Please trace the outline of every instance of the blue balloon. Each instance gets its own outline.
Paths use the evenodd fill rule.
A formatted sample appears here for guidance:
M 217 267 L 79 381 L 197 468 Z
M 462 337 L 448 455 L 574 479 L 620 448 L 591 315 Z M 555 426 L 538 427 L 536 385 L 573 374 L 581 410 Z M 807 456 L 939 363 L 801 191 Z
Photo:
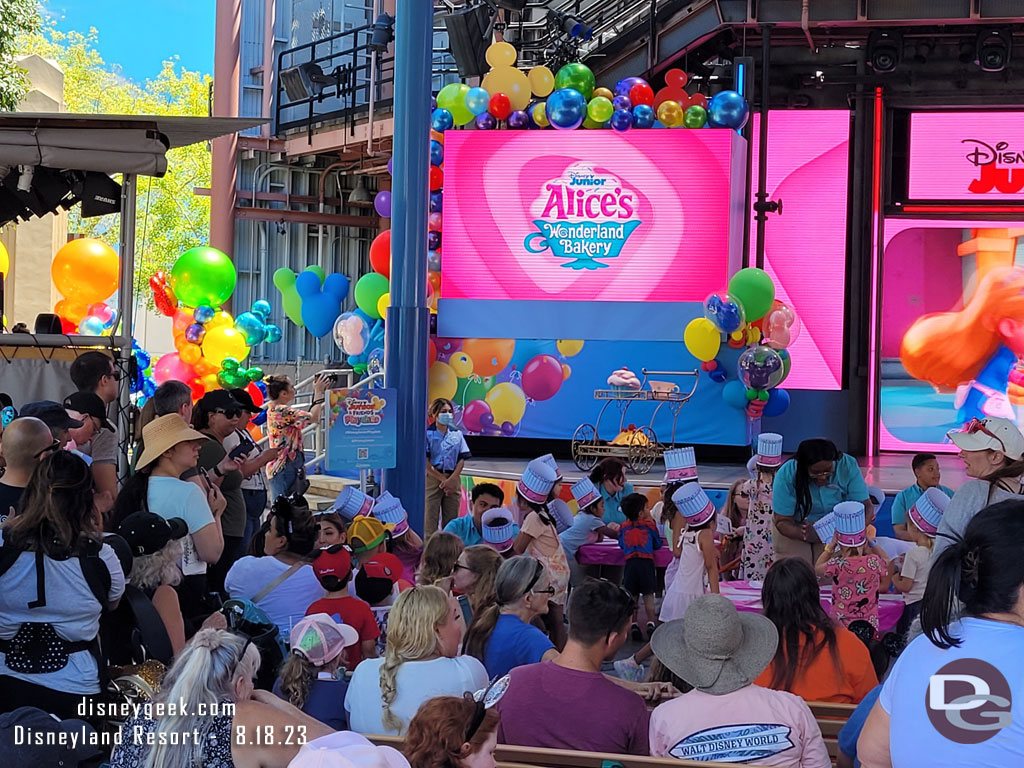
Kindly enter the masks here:
M 442 212 L 443 208 L 443 192 L 439 190 L 430 192 L 429 212 Z
M 272 306 L 269 301 L 262 299 L 253 302 L 251 311 L 265 321 L 269 318 L 272 312 Z
M 464 103 L 467 109 L 475 116 L 487 112 L 490 100 L 490 93 L 481 87 L 474 87 L 467 92 Z
M 204 324 L 212 320 L 216 313 L 216 312 L 212 307 L 200 305 L 194 311 L 194 318 L 197 323 Z
M 745 409 L 748 403 L 746 395 L 746 388 L 739 380 L 731 380 L 725 384 L 722 390 L 722 396 L 725 403 L 734 408 L 741 410 Z
M 497 127 L 498 121 L 494 116 L 486 112 L 477 115 L 474 119 L 474 125 L 479 130 L 491 130 Z
M 727 374 L 725 370 L 721 368 L 716 369 L 716 370 L 709 372 L 709 377 L 713 382 L 718 383 L 724 383 L 727 379 Z
M 664 129 L 668 128 L 664 124 L 657 120 L 656 119 L 652 127 L 656 129 Z
M 436 140 L 430 140 L 430 164 L 433 166 L 439 166 L 443 163 L 444 153 L 444 149 L 442 144 Z
M 641 129 L 648 129 L 653 127 L 656 117 L 654 109 L 648 105 L 642 104 L 634 107 L 632 111 L 633 119 L 633 127 Z
M 428 271 L 437 272 L 441 270 L 441 259 L 439 251 L 428 251 Z
M 744 97 L 735 91 L 728 90 L 719 92 L 709 101 L 707 106 L 708 122 L 723 127 L 740 130 L 747 122 L 749 115 L 749 107 Z
M 152 378 L 147 378 L 143 380 L 142 391 L 144 397 L 148 398 L 153 396 L 156 390 L 157 386 Z
M 629 130 L 633 125 L 633 119 L 632 115 L 628 110 L 616 110 L 613 114 L 610 120 L 610 124 L 612 129 L 618 132 L 624 132 Z
M 265 326 L 266 334 L 266 341 L 269 343 L 275 343 L 280 341 L 283 337 L 283 333 L 281 328 L 275 324 L 268 324 Z
M 441 246 L 442 241 L 441 232 L 435 231 L 428 231 L 428 250 L 438 250 Z
M 447 109 L 438 108 L 433 111 L 431 119 L 431 126 L 435 131 L 442 132 L 446 131 L 454 126 L 454 119 L 451 113 Z
M 545 110 L 548 121 L 555 127 L 564 130 L 572 130 L 577 128 L 581 125 L 586 114 L 587 103 L 581 92 L 571 88 L 563 88 L 555 91 L 548 97 Z
M 250 312 L 246 312 L 241 314 L 235 319 L 234 326 L 236 330 L 245 335 L 246 344 L 251 347 L 263 342 L 266 335 L 266 329 L 263 320 L 254 313 Z
M 137 362 L 137 366 L 139 370 L 146 370 L 150 365 L 151 361 L 151 357 L 147 351 L 140 349 L 136 349 L 135 355 Z
M 775 388 L 769 391 L 769 398 L 765 405 L 762 415 L 766 417 L 773 417 L 781 415 L 787 410 L 790 404 L 791 400 L 789 393 L 784 389 Z

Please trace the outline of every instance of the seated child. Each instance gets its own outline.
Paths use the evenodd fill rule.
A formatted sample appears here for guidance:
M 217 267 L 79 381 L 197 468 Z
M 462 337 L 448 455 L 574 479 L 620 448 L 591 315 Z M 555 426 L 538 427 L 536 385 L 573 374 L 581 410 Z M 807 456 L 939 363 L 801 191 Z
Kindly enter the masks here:
M 316 614 L 325 614 L 338 622 L 354 629 L 360 642 L 348 646 L 346 652 L 346 666 L 351 672 L 365 658 L 377 657 L 376 640 L 380 634 L 373 614 L 366 602 L 350 595 L 348 591 L 348 584 L 352 576 L 351 556 L 342 544 L 337 544 L 320 551 L 312 563 L 313 571 L 328 595 L 312 603 L 306 611 L 306 617 Z
M 625 552 L 625 563 L 622 586 L 635 597 L 643 596 L 642 604 L 646 615 L 647 640 L 655 631 L 654 595 L 658 587 L 653 553 L 662 546 L 662 540 L 655 524 L 648 511 L 648 500 L 643 494 L 632 493 L 623 498 L 620 504 L 620 510 L 626 518 L 626 522 L 621 524 L 618 535 L 619 546 Z M 638 602 L 636 620 L 631 630 L 634 641 L 642 639 L 640 628 L 642 624 L 640 606 Z
M 364 563 L 354 578 L 356 595 L 369 605 L 379 632 L 376 645 L 378 654 L 383 655 L 385 650 L 387 623 L 392 604 L 402 589 L 401 583 L 402 563 L 391 553 L 380 553 Z
M 929 575 L 934 538 L 943 513 L 950 500 L 937 486 L 925 490 L 907 512 L 908 534 L 917 545 L 904 555 L 900 573 L 893 576 L 893 583 L 897 590 L 904 594 L 905 605 L 897 630 L 898 634 L 905 635 L 916 617 L 920 614 L 922 600 Z
M 915 540 L 909 532 L 906 518 L 908 511 L 928 488 L 936 488 L 951 499 L 954 492 L 947 487 L 940 485 L 941 475 L 940 469 L 936 456 L 930 453 L 920 453 L 913 456 L 912 467 L 916 479 L 916 483 L 904 489 L 895 497 L 891 509 L 891 518 L 895 534 L 898 538 L 909 541 Z
M 588 477 L 584 477 L 570 488 L 579 510 L 568 529 L 559 534 L 559 538 L 569 564 L 570 572 L 570 585 L 576 587 L 584 578 L 583 569 L 576 557 L 578 551 L 581 546 L 598 541 L 603 536 L 617 538 L 619 527 L 616 523 L 605 525 L 603 521 L 604 499 Z

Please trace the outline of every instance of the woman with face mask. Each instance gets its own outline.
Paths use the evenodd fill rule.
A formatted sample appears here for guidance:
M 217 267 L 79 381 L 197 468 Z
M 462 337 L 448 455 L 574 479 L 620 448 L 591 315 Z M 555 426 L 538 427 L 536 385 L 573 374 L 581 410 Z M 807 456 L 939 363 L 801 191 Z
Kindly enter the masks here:
M 438 398 L 431 403 L 428 413 L 431 422 L 427 429 L 427 464 L 424 539 L 458 517 L 461 493 L 461 473 L 465 460 L 471 456 L 462 432 L 454 428 L 454 407 L 450 400 Z

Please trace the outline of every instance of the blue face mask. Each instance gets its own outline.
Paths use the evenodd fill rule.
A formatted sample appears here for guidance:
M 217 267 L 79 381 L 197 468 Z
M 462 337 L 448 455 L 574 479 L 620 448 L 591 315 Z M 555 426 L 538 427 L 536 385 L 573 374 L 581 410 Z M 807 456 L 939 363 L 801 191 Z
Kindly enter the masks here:
M 450 412 L 442 412 L 437 415 L 436 420 L 439 424 L 443 425 L 448 426 L 453 422 L 454 414 Z

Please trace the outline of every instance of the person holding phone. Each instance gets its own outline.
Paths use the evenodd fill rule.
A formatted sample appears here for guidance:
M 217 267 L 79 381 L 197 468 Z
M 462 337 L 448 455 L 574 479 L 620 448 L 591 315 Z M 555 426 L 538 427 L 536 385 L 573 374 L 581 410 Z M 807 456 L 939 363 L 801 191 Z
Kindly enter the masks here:
M 241 471 L 243 478 L 241 485 L 241 490 L 245 505 L 246 523 L 243 535 L 243 546 L 247 546 L 253 535 L 260 526 L 261 519 L 267 505 L 267 484 L 262 469 L 279 456 L 279 449 L 271 447 L 262 451 L 246 430 L 246 425 L 264 409 L 256 406 L 250 394 L 245 389 L 231 389 L 230 394 L 240 405 L 242 410 L 235 429 L 223 439 L 223 445 L 232 460 L 242 460 Z
M 320 373 L 313 381 L 313 400 L 308 411 L 291 405 L 297 394 L 291 379 L 283 375 L 273 375 L 266 378 L 270 405 L 266 412 L 270 446 L 279 450 L 278 456 L 269 462 L 266 468 L 271 494 L 271 501 L 282 495 L 305 491 L 305 455 L 303 449 L 303 430 L 320 418 L 326 392 L 333 382 L 332 375 Z

